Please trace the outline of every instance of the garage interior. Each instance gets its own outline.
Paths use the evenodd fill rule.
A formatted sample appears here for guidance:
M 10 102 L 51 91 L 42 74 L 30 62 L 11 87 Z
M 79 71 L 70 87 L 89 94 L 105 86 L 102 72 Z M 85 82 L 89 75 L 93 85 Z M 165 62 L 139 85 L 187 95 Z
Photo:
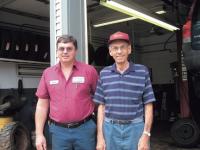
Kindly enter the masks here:
M 89 59 L 88 63 L 94 65 L 98 71 L 105 66 L 111 65 L 114 62 L 108 53 L 107 43 L 109 35 L 117 31 L 122 31 L 127 33 L 131 36 L 133 51 L 130 58 L 134 63 L 138 63 L 146 65 L 150 70 L 153 87 L 155 94 L 157 100 L 154 105 L 154 122 L 152 132 L 152 150 L 183 150 L 187 149 L 196 150 L 200 148 L 199 134 L 195 135 L 195 140 L 187 145 L 176 143 L 171 136 L 172 128 L 173 124 L 181 118 L 196 118 L 192 115 L 196 113 L 192 111 L 190 106 L 191 96 L 196 94 L 189 94 L 189 89 L 198 92 L 198 86 L 189 85 L 187 81 L 194 78 L 188 79 L 187 67 L 185 66 L 182 48 L 182 27 L 186 22 L 193 0 L 124 0 L 125 3 L 135 6 L 139 9 L 163 21 L 175 26 L 180 29 L 173 32 L 155 25 L 111 9 L 101 5 L 99 0 L 87 0 L 87 16 L 88 48 Z M 34 95 L 38 83 L 43 69 L 50 65 L 50 1 L 46 0 L 2 0 L 0 3 L 0 42 L 1 46 L 0 59 L 0 70 L 1 74 L 0 81 L 0 106 L 7 99 L 6 95 L 13 93 L 19 96 L 20 94 L 29 98 L 26 100 L 22 99 L 18 100 L 20 104 L 14 109 L 15 113 L 10 110 L 0 112 L 0 118 L 4 114 L 14 115 L 14 120 L 21 121 L 24 125 L 20 128 L 26 127 L 29 132 L 33 133 L 31 137 L 34 141 L 34 127 L 33 116 L 36 99 Z M 199 133 L 200 122 L 194 119 L 197 124 L 197 128 L 190 124 L 182 122 L 185 126 L 181 128 L 185 134 L 184 136 L 189 136 L 194 133 L 187 133 L 192 132 Z M 118 20 L 122 20 L 117 23 L 97 27 L 98 25 Z M 124 21 L 125 18 L 129 20 Z M 198 101 L 200 100 L 197 95 Z M 193 72 L 189 72 L 191 75 Z M 193 104 L 199 104 L 199 102 Z

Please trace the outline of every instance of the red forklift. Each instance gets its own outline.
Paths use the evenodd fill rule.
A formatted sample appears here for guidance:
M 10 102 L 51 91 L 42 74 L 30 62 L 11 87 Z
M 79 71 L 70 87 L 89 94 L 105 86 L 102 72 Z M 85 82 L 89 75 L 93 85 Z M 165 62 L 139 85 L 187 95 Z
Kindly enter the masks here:
M 193 0 L 189 13 L 187 20 L 182 29 L 182 48 L 183 58 L 185 65 L 187 69 L 187 80 L 179 80 L 180 102 L 180 110 L 181 114 L 180 119 L 175 122 L 172 126 L 171 131 L 171 135 L 177 145 L 183 147 L 190 147 L 195 146 L 200 143 L 200 87 L 200 0 Z

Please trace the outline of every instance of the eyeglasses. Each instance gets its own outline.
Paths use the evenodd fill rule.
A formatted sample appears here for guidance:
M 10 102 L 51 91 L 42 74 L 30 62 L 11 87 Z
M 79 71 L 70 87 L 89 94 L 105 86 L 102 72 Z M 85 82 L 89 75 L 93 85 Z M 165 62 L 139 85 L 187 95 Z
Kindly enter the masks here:
M 126 45 L 118 46 L 120 47 L 116 46 L 110 46 L 110 49 L 115 52 L 117 52 L 119 50 L 123 51 L 127 49 L 128 47 L 127 43 Z
M 60 47 L 57 49 L 61 52 L 64 52 L 66 49 L 66 52 L 72 52 L 74 49 L 74 47 Z

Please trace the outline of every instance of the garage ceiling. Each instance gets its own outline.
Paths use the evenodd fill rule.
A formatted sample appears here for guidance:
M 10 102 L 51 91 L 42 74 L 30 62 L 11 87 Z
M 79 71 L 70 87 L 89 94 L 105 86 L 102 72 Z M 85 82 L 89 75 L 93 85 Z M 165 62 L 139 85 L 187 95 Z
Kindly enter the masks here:
M 28 17 L 34 17 L 38 18 L 43 19 L 46 21 L 50 20 L 49 19 L 49 0 L 1 0 L 0 3 L 0 11 L 8 12 L 10 13 L 21 14 Z M 125 0 L 127 1 L 131 1 L 135 2 L 151 11 L 152 12 L 154 12 L 163 8 L 167 11 L 167 13 L 159 16 L 161 18 L 172 24 L 176 24 L 177 22 L 175 7 L 171 5 L 175 3 L 175 0 Z M 99 5 L 99 4 L 98 0 L 87 0 L 88 12 L 88 19 L 90 23 L 94 23 L 98 20 L 105 19 L 103 20 L 108 19 L 120 17 L 123 17 L 123 15 L 117 12 L 111 10 Z M 135 20 L 134 21 L 134 25 L 137 31 L 138 30 L 143 30 L 147 28 L 152 27 L 153 26 L 138 19 L 137 19 Z M 111 27 L 106 27 L 109 28 Z

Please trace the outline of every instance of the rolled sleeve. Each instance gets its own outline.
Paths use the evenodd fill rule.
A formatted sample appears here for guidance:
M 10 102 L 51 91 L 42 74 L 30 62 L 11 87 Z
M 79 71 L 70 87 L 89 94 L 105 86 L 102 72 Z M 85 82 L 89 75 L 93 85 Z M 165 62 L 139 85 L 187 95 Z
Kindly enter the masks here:
M 45 71 L 44 71 L 41 78 L 36 92 L 36 96 L 39 98 L 44 99 L 49 99 L 49 95 L 46 83 L 45 78 Z

